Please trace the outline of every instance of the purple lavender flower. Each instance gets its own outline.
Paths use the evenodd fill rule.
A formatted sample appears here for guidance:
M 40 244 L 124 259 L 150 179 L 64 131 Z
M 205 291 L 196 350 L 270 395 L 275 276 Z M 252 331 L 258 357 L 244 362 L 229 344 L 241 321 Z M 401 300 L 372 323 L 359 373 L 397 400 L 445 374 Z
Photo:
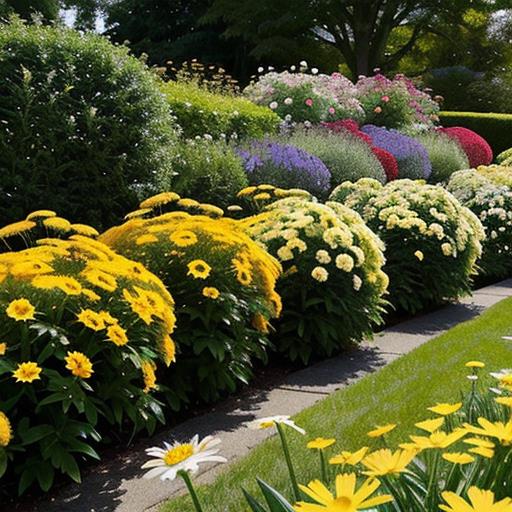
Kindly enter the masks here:
M 399 169 L 399 178 L 422 179 L 428 179 L 432 171 L 432 166 L 426 148 L 418 141 L 395 130 L 389 130 L 385 128 L 372 125 L 365 125 L 360 129 L 371 137 L 374 145 L 388 151 L 396 158 Z
M 329 191 L 331 176 L 330 172 L 324 163 L 317 157 L 295 146 L 282 144 L 269 140 L 252 141 L 249 146 L 237 151 L 243 162 L 250 184 L 261 184 L 265 183 L 284 188 L 301 188 L 321 197 L 325 197 Z

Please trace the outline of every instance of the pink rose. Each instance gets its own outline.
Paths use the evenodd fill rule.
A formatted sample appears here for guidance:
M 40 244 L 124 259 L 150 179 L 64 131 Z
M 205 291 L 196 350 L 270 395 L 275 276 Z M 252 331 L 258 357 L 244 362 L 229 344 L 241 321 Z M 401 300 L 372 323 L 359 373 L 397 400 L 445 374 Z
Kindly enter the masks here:
M 309 107 L 312 107 L 313 105 L 313 100 L 310 98 L 309 98 L 305 100 L 305 104 Z
M 382 108 L 379 106 L 377 106 L 374 110 L 375 113 L 380 114 L 382 112 Z
M 381 97 L 381 101 L 385 103 L 388 103 L 390 101 L 390 97 L 386 95 L 385 95 Z

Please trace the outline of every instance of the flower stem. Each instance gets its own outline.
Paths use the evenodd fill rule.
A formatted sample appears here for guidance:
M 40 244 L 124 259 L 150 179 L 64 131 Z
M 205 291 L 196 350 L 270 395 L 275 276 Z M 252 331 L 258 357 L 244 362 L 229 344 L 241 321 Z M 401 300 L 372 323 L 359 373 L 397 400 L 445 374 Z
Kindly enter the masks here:
M 186 471 L 182 470 L 178 471 L 178 475 L 183 479 L 191 497 L 195 508 L 196 512 L 203 512 L 203 510 L 200 503 L 196 492 L 193 485 L 189 473 Z
M 325 457 L 324 453 L 322 449 L 320 449 L 319 452 L 320 457 L 321 471 L 322 479 L 326 485 L 328 482 L 327 469 Z
M 295 500 L 299 501 L 301 498 L 301 494 L 298 485 L 294 469 L 292 463 L 290 454 L 284 431 L 282 426 L 278 423 L 276 423 L 276 427 L 279 434 L 286 463 L 287 464 Z

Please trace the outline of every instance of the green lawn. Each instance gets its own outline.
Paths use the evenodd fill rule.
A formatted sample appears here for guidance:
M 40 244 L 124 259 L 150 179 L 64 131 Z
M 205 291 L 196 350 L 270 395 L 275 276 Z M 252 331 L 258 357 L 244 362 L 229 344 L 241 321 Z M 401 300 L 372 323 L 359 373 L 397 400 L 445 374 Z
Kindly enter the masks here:
M 344 449 L 352 450 L 369 443 L 365 433 L 376 425 L 392 422 L 400 425 L 388 438 L 393 444 L 405 440 L 414 423 L 431 416 L 425 408 L 438 402 L 453 401 L 459 397 L 461 389 L 469 386 L 464 365 L 468 360 L 477 359 L 485 362 L 489 371 L 512 366 L 512 342 L 501 340 L 502 335 L 512 335 L 512 299 L 506 299 L 488 310 L 476 319 L 463 323 L 377 372 L 364 378 L 355 384 L 332 395 L 295 417 L 296 423 L 307 430 L 308 434 L 305 438 L 290 430 L 288 435 L 299 482 L 306 483 L 313 477 L 318 477 L 318 465 L 317 454 L 309 452 L 305 447 L 305 440 L 319 436 L 335 437 L 338 443 L 331 449 L 333 454 Z M 231 466 L 211 485 L 200 487 L 199 492 L 206 512 L 240 512 L 248 510 L 240 490 L 242 486 L 257 495 L 256 477 L 260 477 L 290 497 L 287 473 L 276 436 L 252 450 L 250 454 Z M 187 495 L 164 504 L 159 512 L 190 512 L 194 511 Z

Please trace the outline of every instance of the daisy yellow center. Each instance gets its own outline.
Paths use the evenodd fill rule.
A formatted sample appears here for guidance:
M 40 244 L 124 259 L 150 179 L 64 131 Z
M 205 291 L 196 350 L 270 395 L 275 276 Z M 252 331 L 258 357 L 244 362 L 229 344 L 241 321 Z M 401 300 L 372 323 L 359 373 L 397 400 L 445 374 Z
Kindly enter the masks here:
M 183 444 L 169 450 L 168 450 L 163 459 L 166 464 L 170 466 L 176 465 L 192 456 L 194 452 L 193 451 L 193 446 L 190 444 Z
M 334 501 L 334 505 L 336 506 L 332 509 L 341 512 L 350 511 L 348 510 L 353 510 L 353 505 L 352 501 L 349 497 L 343 496 L 339 497 L 337 497 Z

